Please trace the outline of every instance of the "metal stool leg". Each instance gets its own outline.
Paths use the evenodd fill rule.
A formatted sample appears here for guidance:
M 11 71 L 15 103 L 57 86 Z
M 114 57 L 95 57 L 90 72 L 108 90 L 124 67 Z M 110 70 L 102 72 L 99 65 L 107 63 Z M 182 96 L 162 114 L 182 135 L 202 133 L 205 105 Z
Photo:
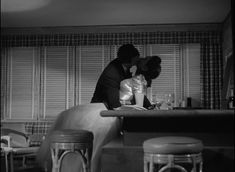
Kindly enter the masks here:
M 91 158 L 90 149 L 85 149 L 87 150 L 79 150 L 78 152 L 81 154 L 82 160 L 83 171 L 86 172 L 90 172 L 90 168 L 91 170 L 90 166 L 90 162 Z
M 197 154 L 193 154 L 181 155 L 175 155 L 169 154 L 171 155 L 157 154 L 145 154 L 144 157 L 144 172 L 151 172 L 156 171 L 154 164 L 162 166 L 158 169 L 157 168 L 157 172 L 164 172 L 171 169 L 176 169 L 181 171 L 182 172 L 202 172 L 202 166 L 203 162 L 201 157 L 201 153 Z M 192 164 L 192 168 L 190 170 L 188 169 L 182 164 L 180 163 L 183 163 Z
M 199 170 L 201 172 L 202 172 L 203 166 L 203 161 L 201 161 L 199 167 L 200 165 Z
M 148 162 L 145 158 L 144 161 L 144 172 L 148 172 Z
M 192 161 L 193 165 L 192 170 L 191 172 L 196 172 L 196 160 L 193 156 Z
M 60 166 L 59 157 L 58 156 L 59 152 L 58 148 L 54 148 L 56 149 L 51 149 L 52 161 L 52 172 L 59 172 L 60 170 Z
M 182 172 L 187 172 L 187 170 L 183 167 L 179 165 L 176 165 L 174 162 L 174 155 L 168 155 L 168 161 L 167 165 L 166 165 L 159 170 L 159 172 L 163 172 L 167 169 L 178 169 Z
M 154 157 L 155 156 L 151 155 L 149 166 L 149 172 L 153 172 L 154 170 Z

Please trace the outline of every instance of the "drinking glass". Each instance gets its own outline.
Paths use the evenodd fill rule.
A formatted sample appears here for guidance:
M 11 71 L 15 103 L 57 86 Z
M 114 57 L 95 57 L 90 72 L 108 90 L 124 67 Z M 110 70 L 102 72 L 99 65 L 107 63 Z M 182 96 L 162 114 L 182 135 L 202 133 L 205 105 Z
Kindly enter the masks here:
M 165 99 L 168 106 L 168 109 L 173 109 L 174 105 L 174 94 L 172 93 L 168 93 L 170 94 L 165 94 Z
M 136 105 L 137 105 L 141 107 L 143 107 L 144 97 L 144 93 L 135 92 L 137 93 L 135 93 L 135 97 Z
M 162 105 L 164 101 L 164 95 L 162 94 L 153 94 L 152 97 L 152 103 L 155 107 L 155 109 L 160 109 L 160 108 Z

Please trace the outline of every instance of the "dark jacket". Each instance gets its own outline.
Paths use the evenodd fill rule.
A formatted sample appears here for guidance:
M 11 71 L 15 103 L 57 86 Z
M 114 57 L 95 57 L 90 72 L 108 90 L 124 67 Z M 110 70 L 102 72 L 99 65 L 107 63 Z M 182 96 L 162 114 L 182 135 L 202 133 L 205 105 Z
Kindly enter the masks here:
M 131 77 L 131 74 L 129 70 L 126 73 L 124 70 L 121 63 L 118 58 L 110 62 L 106 68 L 105 68 L 100 77 L 98 81 L 96 86 L 95 91 L 92 98 L 91 103 L 104 103 L 108 109 L 112 109 L 121 106 L 119 99 L 119 96 L 120 82 L 123 80 Z

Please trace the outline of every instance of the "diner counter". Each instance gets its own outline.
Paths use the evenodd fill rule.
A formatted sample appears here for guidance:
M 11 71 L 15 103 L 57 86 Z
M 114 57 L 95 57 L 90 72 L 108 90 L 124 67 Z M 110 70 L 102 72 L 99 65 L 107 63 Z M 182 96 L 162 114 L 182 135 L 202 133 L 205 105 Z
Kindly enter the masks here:
M 154 117 L 159 118 L 164 117 L 162 118 L 175 117 L 184 117 L 188 118 L 195 117 L 227 117 L 234 118 L 234 110 L 219 110 L 201 109 L 179 109 L 175 110 L 109 110 L 101 111 L 100 115 L 103 117 Z
M 174 135 L 195 136 L 204 140 L 207 145 L 228 145 L 230 146 L 234 144 L 234 110 L 220 110 L 198 109 L 178 109 L 176 110 L 111 110 L 101 111 L 100 115 L 103 117 L 118 117 L 122 123 L 122 127 L 121 127 L 124 138 L 124 144 L 129 145 L 136 144 L 141 145 L 143 140 L 149 138 L 147 137 Z

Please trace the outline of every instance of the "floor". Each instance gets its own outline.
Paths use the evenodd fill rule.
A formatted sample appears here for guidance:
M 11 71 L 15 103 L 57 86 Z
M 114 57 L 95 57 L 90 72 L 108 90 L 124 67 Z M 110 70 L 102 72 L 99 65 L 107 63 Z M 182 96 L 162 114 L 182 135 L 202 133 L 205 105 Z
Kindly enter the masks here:
M 22 160 L 20 159 L 14 159 L 14 172 L 44 172 L 46 171 L 36 166 L 35 159 L 32 159 L 28 160 L 26 164 L 27 164 L 25 168 L 22 165 Z M 2 155 L 1 157 L 1 172 L 5 172 L 6 170 L 5 158 Z M 10 167 L 8 167 L 9 169 L 10 172 Z

